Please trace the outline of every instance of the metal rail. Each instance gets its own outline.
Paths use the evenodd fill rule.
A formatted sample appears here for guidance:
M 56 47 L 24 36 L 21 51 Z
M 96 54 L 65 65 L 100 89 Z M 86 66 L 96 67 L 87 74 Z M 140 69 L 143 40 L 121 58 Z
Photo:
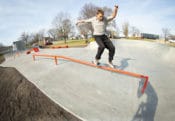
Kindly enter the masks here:
M 92 63 L 76 59 L 69 57 L 56 55 L 40 54 L 33 54 L 33 60 L 35 61 L 36 56 L 39 56 L 53 58 L 54 60 L 56 65 L 58 65 L 58 59 L 61 59 L 59 58 L 67 60 L 77 63 L 78 63 L 89 66 L 101 69 L 108 71 L 109 71 L 122 74 L 138 78 L 144 79 L 144 83 L 142 89 L 141 88 L 141 93 L 143 94 L 147 86 L 149 77 L 144 75 L 131 72 L 126 71 L 113 68 L 102 66 L 98 66 Z

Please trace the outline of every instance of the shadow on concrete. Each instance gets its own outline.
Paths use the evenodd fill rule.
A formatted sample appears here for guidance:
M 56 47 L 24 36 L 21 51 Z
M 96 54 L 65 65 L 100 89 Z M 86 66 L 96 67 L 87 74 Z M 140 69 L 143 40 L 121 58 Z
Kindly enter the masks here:
M 128 67 L 129 63 L 127 62 L 130 60 L 134 60 L 130 58 L 125 58 L 123 59 L 122 59 L 120 63 L 121 63 L 119 66 L 115 65 L 115 68 L 122 70 L 123 70 Z
M 146 88 L 144 95 L 148 96 L 146 97 L 146 101 L 144 102 L 142 101 L 138 107 L 138 111 L 137 109 L 136 113 L 131 121 L 154 121 L 155 114 L 157 107 L 158 102 L 158 98 L 157 94 L 152 86 L 150 82 L 149 82 L 147 86 L 147 90 Z M 143 82 L 143 81 L 142 79 L 139 83 L 138 93 L 136 94 L 138 94 L 138 98 L 140 98 L 142 96 L 140 92 L 141 86 Z

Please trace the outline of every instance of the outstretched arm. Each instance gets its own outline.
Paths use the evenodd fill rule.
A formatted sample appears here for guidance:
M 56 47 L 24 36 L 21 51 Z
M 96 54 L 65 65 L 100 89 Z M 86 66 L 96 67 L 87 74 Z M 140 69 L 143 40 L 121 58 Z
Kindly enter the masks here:
M 118 9 L 118 5 L 115 5 L 114 8 L 114 10 L 111 16 L 108 20 L 109 21 L 113 20 L 117 15 Z
M 76 24 L 77 25 L 82 24 L 80 23 L 85 23 L 85 20 L 78 20 Z
M 92 18 L 86 19 L 82 20 L 84 19 L 80 20 L 78 20 L 76 24 L 77 25 L 81 24 L 82 22 L 82 24 L 87 23 L 91 23 L 93 20 L 93 16 Z

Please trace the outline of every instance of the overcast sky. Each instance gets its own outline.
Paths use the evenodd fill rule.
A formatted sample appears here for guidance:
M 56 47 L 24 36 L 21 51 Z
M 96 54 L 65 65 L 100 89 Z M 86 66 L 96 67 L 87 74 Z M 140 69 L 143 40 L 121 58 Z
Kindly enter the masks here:
M 37 32 L 42 29 L 47 30 L 52 27 L 52 22 L 55 16 L 61 11 L 65 11 L 70 13 L 72 19 L 75 23 L 83 5 L 87 3 L 92 3 L 96 5 L 101 7 L 105 6 L 113 8 L 115 4 L 119 4 L 119 10 L 117 18 L 115 19 L 118 27 L 121 29 L 122 24 L 127 21 L 131 26 L 135 26 L 142 32 L 157 34 L 162 34 L 162 28 L 169 28 L 172 34 L 175 34 L 175 1 L 173 0 L 116 0 L 0 0 L 0 43 L 7 45 L 11 45 L 13 41 L 16 41 L 20 36 L 22 32 L 32 33 L 33 32 Z

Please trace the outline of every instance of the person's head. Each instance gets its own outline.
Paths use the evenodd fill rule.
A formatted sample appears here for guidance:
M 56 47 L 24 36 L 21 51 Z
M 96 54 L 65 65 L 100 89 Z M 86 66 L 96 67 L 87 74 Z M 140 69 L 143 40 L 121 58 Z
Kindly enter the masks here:
M 104 17 L 104 11 L 102 9 L 98 9 L 97 12 L 96 16 L 99 21 L 102 21 Z

